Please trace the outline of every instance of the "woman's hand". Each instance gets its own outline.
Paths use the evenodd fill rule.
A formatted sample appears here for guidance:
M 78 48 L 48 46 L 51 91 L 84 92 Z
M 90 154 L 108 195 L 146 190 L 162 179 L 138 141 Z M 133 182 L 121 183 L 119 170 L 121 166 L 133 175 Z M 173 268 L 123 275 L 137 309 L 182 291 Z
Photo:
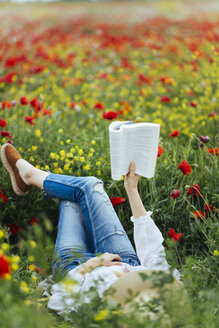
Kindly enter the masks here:
M 104 266 L 121 265 L 122 260 L 120 256 L 117 254 L 106 253 L 108 252 L 105 253 L 101 255 L 90 259 L 85 262 L 80 269 L 79 272 L 80 273 L 83 275 L 88 272 L 90 272 L 94 269 L 99 266 Z
M 135 173 L 135 163 L 133 162 L 131 162 L 129 166 L 129 171 L 127 175 L 125 176 L 124 185 L 126 192 L 129 193 L 129 192 L 137 189 L 138 182 L 140 178 L 140 176 L 136 174 Z

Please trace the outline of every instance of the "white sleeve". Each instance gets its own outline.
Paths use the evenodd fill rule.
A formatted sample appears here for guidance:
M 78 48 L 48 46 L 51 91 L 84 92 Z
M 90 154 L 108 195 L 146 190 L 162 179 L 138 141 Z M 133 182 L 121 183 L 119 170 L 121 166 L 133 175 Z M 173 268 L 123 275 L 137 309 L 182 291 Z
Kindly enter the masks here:
M 164 240 L 162 235 L 160 231 L 154 222 L 151 217 L 152 212 L 147 212 L 146 216 L 137 218 L 131 217 L 131 221 L 133 222 L 134 226 L 134 240 L 136 248 L 137 255 L 142 265 L 146 267 L 147 269 L 164 271 L 169 272 L 170 267 L 166 260 L 165 250 L 162 244 Z M 176 269 L 173 275 L 178 279 L 179 274 Z

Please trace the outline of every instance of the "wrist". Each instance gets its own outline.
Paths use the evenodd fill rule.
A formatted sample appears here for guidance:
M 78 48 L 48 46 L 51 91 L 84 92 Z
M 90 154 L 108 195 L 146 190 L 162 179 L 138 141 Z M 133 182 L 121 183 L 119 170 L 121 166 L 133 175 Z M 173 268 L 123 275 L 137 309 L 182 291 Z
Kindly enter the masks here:
M 133 195 L 138 194 L 138 190 L 136 185 L 135 187 L 131 186 L 133 187 L 126 187 L 125 189 L 128 195 Z

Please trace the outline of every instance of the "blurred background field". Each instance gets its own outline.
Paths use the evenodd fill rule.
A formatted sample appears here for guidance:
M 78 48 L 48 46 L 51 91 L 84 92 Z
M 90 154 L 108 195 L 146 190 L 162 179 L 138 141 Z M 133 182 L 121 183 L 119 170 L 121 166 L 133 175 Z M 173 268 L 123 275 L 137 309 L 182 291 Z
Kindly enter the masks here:
M 110 1 L 100 2 L 76 1 L 44 3 L 19 3 L 0 2 L 0 122 L 1 144 L 11 141 L 24 157 L 39 168 L 56 173 L 75 175 L 94 175 L 103 180 L 109 196 L 127 198 L 123 186 L 123 180 L 116 182 L 111 179 L 108 134 L 108 126 L 112 120 L 129 120 L 154 122 L 162 125 L 155 178 L 149 180 L 141 178 L 139 190 L 146 208 L 153 211 L 153 218 L 163 234 L 169 262 L 180 271 L 190 298 L 190 307 L 176 311 L 177 305 L 170 306 L 167 311 L 171 316 L 171 327 L 216 327 L 218 316 L 218 190 L 218 124 L 219 72 L 218 68 L 219 38 L 219 1 L 167 1 Z M 13 193 L 8 175 L 0 163 L 0 327 L 38 327 L 69 326 L 65 322 L 48 312 L 40 300 L 41 295 L 37 288 L 38 282 L 51 273 L 51 264 L 58 218 L 58 200 L 45 200 L 41 191 L 33 189 L 26 198 L 20 198 Z M 133 314 L 128 322 L 123 316 L 111 312 L 97 323 L 94 318 L 107 305 L 100 302 L 94 302 L 77 316 L 73 316 L 69 324 L 78 327 L 120 327 L 124 324 L 134 327 L 142 327 Z M 114 207 L 132 240 L 132 226 L 129 220 L 131 213 L 127 199 Z M 166 327 L 159 319 L 154 322 L 145 322 L 144 327 Z M 191 170 L 188 174 L 178 166 L 186 160 Z M 174 241 L 170 233 L 171 228 L 182 235 L 178 241 Z

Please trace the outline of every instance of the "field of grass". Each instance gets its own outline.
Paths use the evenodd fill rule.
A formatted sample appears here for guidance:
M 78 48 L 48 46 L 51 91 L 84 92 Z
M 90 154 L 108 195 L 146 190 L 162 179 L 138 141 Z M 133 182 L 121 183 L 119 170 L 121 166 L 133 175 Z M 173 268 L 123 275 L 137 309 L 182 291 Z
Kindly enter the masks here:
M 200 327 L 213 328 L 217 326 L 219 296 L 218 279 L 219 275 L 218 264 L 219 253 L 218 236 L 218 180 L 218 149 L 219 58 L 219 10 L 217 1 L 205 1 L 116 1 L 104 3 L 62 3 L 17 5 L 13 4 L 0 4 L 0 131 L 1 145 L 9 141 L 19 150 L 23 157 L 37 167 L 51 172 L 78 176 L 93 175 L 101 178 L 110 197 L 125 197 L 127 201 L 114 207 L 132 242 L 131 212 L 123 185 L 123 180 L 116 182 L 111 179 L 108 133 L 108 126 L 114 120 L 133 120 L 137 122 L 152 122 L 162 124 L 155 177 L 149 180 L 141 177 L 139 191 L 146 209 L 153 212 L 153 218 L 164 236 L 168 262 L 180 271 L 187 294 L 187 304 L 180 303 L 181 294 L 165 307 L 168 322 L 161 316 L 152 321 L 145 315 L 143 322 L 136 308 L 128 315 L 97 298 L 90 304 L 84 305 L 78 313 L 72 313 L 68 321 L 48 311 L 37 284 L 51 273 L 51 264 L 57 227 L 59 201 L 52 199 L 45 199 L 42 192 L 33 188 L 26 197 L 20 198 L 13 193 L 9 177 L 0 163 L 0 328 L 23 327 L 168 327 Z M 171 228 L 182 235 L 178 241 L 174 241 L 169 234 Z

